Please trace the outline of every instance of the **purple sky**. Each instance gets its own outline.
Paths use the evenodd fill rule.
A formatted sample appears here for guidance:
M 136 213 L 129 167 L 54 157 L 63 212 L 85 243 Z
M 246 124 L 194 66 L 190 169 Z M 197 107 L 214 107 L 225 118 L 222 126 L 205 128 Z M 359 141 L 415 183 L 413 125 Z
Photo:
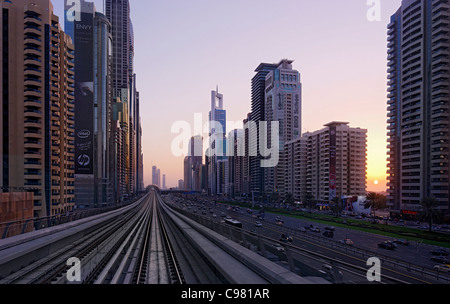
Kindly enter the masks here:
M 242 121 L 250 110 L 251 100 L 251 79 L 257 66 L 262 62 L 277 63 L 283 58 L 295 60 L 293 67 L 301 73 L 303 88 L 303 131 L 314 131 L 322 128 L 324 124 L 336 120 L 350 122 L 351 126 L 369 129 L 368 164 L 368 190 L 384 190 L 386 170 L 387 25 L 391 16 L 400 6 L 402 0 L 381 0 L 381 22 L 367 20 L 367 13 L 370 8 L 366 0 L 224 0 L 130 0 L 135 34 L 135 68 L 141 100 L 145 173 L 145 184 L 151 183 L 151 167 L 156 164 L 163 174 L 167 174 L 167 186 L 176 186 L 178 180 L 183 178 L 183 159 L 172 156 L 171 142 L 178 134 L 171 134 L 171 126 L 176 121 L 194 122 L 194 113 L 203 113 L 203 121 L 207 120 L 210 104 L 210 92 L 218 86 L 223 96 L 228 121 Z M 54 0 L 55 12 L 63 20 L 63 0 Z M 98 10 L 102 11 L 102 1 L 95 1 Z M 374 185 L 375 180 L 380 182 L 379 186 Z

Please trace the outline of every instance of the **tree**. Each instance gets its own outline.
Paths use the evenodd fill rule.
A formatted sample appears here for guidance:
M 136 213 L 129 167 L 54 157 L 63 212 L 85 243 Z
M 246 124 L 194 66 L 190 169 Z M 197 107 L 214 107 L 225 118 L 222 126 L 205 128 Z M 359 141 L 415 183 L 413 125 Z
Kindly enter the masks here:
M 387 204 L 387 199 L 385 195 L 374 192 L 369 192 L 366 196 L 365 209 L 371 208 L 372 210 L 373 215 L 375 218 L 375 211 L 378 210 L 386 208 Z
M 429 232 L 433 231 L 432 230 L 432 226 L 433 222 L 438 222 L 442 221 L 443 217 L 441 212 L 437 209 L 437 200 L 433 197 L 426 197 L 421 200 L 420 205 L 421 203 L 421 210 L 419 214 L 418 213 L 419 219 L 420 221 L 424 221 L 429 223 Z
M 338 197 L 334 197 L 332 201 L 331 208 L 336 215 L 336 217 L 339 217 L 341 212 L 343 208 L 342 203 Z
M 312 209 L 315 205 L 315 200 L 314 196 L 310 193 L 309 192 L 306 194 L 305 201 L 305 205 L 309 208 L 309 212 L 311 212 Z

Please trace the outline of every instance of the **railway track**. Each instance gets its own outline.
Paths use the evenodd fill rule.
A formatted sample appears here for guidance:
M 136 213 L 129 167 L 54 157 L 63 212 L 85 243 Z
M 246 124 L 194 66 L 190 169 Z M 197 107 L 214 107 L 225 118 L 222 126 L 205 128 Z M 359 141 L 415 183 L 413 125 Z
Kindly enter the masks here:
M 206 235 L 202 228 L 171 209 L 165 204 L 157 191 L 152 191 L 133 206 L 121 211 L 115 216 L 98 224 L 95 228 L 87 231 L 73 241 L 59 247 L 40 258 L 29 260 L 30 253 L 14 259 L 14 263 L 21 266 L 0 278 L 0 284 L 201 284 L 242 283 L 278 283 L 266 278 L 254 268 L 250 269 L 242 260 L 242 253 L 229 253 L 237 250 L 223 244 L 224 240 L 214 241 L 217 236 Z M 48 236 L 47 246 L 51 247 L 52 236 Z M 2 248 L 0 243 L 0 258 L 2 255 Z M 258 268 L 273 267 L 264 265 Z M 10 251 L 15 249 L 8 247 Z

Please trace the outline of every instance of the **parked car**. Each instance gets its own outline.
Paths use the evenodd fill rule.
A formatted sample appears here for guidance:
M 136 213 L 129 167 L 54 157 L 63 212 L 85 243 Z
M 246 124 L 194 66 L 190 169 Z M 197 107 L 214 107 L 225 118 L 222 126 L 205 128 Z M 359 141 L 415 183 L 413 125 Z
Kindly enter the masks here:
M 387 241 L 380 243 L 378 245 L 379 248 L 390 250 L 394 250 L 395 248 L 395 246 L 391 243 Z
M 430 251 L 431 254 L 437 256 L 449 256 L 449 255 L 448 251 L 444 250 L 446 249 L 440 248 L 438 249 L 437 249 Z
M 282 234 L 280 240 L 282 242 L 287 243 L 291 243 L 293 242 L 293 238 L 290 235 L 286 234 Z
M 436 265 L 435 267 L 434 265 L 434 270 L 440 272 L 446 273 L 450 273 L 450 265 Z

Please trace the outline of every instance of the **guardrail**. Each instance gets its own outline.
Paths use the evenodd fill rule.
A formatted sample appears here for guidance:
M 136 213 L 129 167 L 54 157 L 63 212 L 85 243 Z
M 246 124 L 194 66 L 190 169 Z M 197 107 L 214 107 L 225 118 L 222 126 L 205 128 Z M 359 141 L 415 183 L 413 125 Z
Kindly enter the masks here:
M 422 276 L 445 282 L 450 282 L 450 274 L 446 274 L 432 269 L 376 253 L 354 246 L 349 246 L 328 238 L 307 233 L 301 232 L 297 229 L 283 225 L 281 226 L 271 222 L 260 219 L 251 219 L 255 222 L 258 221 L 262 222 L 264 226 L 275 228 L 282 233 L 289 234 L 294 237 L 311 239 L 315 242 L 323 244 L 328 247 L 334 248 L 360 256 L 364 259 L 375 257 L 379 258 L 382 264 L 391 265 L 394 267 L 400 268 L 409 272 L 419 274 Z M 234 228 L 228 225 L 217 222 L 206 216 L 189 212 L 178 207 L 179 206 L 170 205 L 178 210 L 177 211 L 205 226 L 247 247 L 249 239 L 256 237 L 256 241 L 253 241 L 262 255 L 266 255 L 266 249 L 271 247 L 279 241 L 239 229 Z M 295 265 L 299 263 L 292 257 L 290 249 L 294 249 L 296 253 L 302 254 L 307 254 L 309 259 L 312 255 L 323 259 L 327 259 L 335 263 L 343 263 L 340 261 L 335 261 L 328 257 L 296 247 L 287 245 L 282 245 L 286 249 L 283 254 L 276 254 L 288 264 L 292 271 L 295 271 Z M 346 264 L 361 271 L 364 269 L 347 264 Z M 367 273 L 367 268 L 363 270 Z M 390 279 L 399 281 L 399 280 L 392 278 Z
M 0 239 L 5 239 L 14 236 L 25 234 L 34 231 L 57 226 L 100 214 L 110 212 L 132 204 L 140 199 L 144 195 L 141 195 L 130 201 L 123 204 L 104 208 L 88 209 L 84 209 L 57 215 L 38 218 L 33 218 L 14 221 L 10 222 L 0 223 Z

